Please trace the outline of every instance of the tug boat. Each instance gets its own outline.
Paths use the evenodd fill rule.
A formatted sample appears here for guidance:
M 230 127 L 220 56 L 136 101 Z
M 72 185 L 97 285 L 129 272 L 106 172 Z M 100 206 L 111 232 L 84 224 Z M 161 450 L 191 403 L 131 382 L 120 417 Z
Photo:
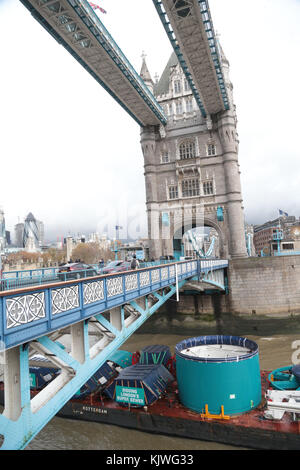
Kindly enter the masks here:
M 242 337 L 213 335 L 187 339 L 176 345 L 174 356 L 167 345 L 152 345 L 134 353 L 118 350 L 64 406 L 56 416 L 64 418 L 109 424 L 154 433 L 189 438 L 257 449 L 295 450 L 300 448 L 300 381 L 299 368 L 287 367 L 269 371 L 259 370 L 258 346 L 252 341 Z M 35 366 L 30 368 L 32 397 L 61 372 L 57 369 L 47 369 L 44 365 L 38 366 L 44 359 L 40 357 L 34 357 Z M 4 400 L 3 382 L 0 386 L 0 402 Z

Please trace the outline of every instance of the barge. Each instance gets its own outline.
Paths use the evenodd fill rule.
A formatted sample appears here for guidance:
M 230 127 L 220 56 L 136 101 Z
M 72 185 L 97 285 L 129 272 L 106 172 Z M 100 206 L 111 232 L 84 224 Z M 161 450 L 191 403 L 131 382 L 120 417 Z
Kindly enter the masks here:
M 72 399 L 61 409 L 57 416 L 67 418 L 120 426 L 146 432 L 206 441 L 211 441 L 230 445 L 256 449 L 295 450 L 300 448 L 300 423 L 292 421 L 288 414 L 280 422 L 264 419 L 264 399 L 262 395 L 262 403 L 258 408 L 242 415 L 228 419 L 217 417 L 204 416 L 188 409 L 181 404 L 178 398 L 177 383 L 173 382 L 167 393 L 149 407 L 143 408 L 125 407 L 106 397 L 91 396 L 83 400 Z M 268 389 L 268 373 L 263 370 L 261 374 L 262 382 L 262 393 Z
M 167 368 L 167 373 L 163 374 L 165 381 L 160 394 L 152 399 L 147 402 L 143 402 L 142 406 L 132 405 L 129 400 L 125 403 L 116 400 L 116 383 L 131 387 L 133 382 L 123 382 L 120 367 L 117 375 L 112 374 L 105 387 L 96 387 L 92 390 L 82 389 L 60 410 L 57 416 L 64 418 L 119 426 L 146 432 L 199 440 L 216 442 L 236 446 L 255 449 L 282 450 L 298 450 L 300 446 L 300 422 L 297 415 L 286 412 L 280 420 L 266 418 L 268 391 L 274 389 L 273 377 L 270 371 L 259 371 L 260 398 L 256 404 L 248 410 L 239 413 L 226 414 L 226 407 L 221 407 L 220 412 L 216 413 L 206 404 L 200 412 L 184 405 L 180 391 L 180 385 L 176 376 L 176 356 L 171 356 L 163 367 Z M 137 370 L 143 369 L 143 375 L 144 385 L 151 389 L 144 370 L 148 366 L 138 364 L 138 358 L 146 355 L 127 353 L 126 366 L 122 368 L 125 373 L 124 378 L 133 379 L 132 372 L 137 364 Z M 1 384 L 0 397 L 3 404 L 3 384 Z M 160 366 L 156 364 L 150 375 L 156 370 L 160 371 Z M 157 384 L 162 382 L 156 378 L 153 382 Z M 136 364 L 131 366 L 128 357 Z M 33 389 L 32 396 L 39 392 Z M 111 391 L 104 394 L 105 389 Z M 206 364 L 210 363 L 207 356 Z M 158 390 L 153 386 L 151 390 Z M 244 406 L 243 402 L 238 406 Z M 240 377 L 241 381 L 246 378 Z M 168 379 L 172 375 L 172 380 Z

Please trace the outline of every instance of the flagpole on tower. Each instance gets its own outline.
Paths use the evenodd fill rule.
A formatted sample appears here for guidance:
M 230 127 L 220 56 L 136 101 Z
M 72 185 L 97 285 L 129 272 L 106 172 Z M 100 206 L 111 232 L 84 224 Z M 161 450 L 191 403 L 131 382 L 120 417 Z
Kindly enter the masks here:
M 99 9 L 102 13 L 106 14 L 107 13 L 106 10 L 105 10 L 98 5 L 94 3 L 90 2 L 88 2 L 89 4 L 94 10 Z
M 279 226 L 281 229 L 281 211 L 282 210 L 278 209 L 279 215 Z

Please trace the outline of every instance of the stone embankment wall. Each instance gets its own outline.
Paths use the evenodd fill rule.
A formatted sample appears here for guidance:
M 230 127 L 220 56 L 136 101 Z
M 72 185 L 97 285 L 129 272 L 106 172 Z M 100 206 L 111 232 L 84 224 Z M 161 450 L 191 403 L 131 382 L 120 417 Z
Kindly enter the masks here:
M 180 295 L 180 302 L 169 301 L 165 308 L 180 314 L 217 314 L 225 313 L 253 315 L 287 315 L 300 312 L 300 255 L 291 256 L 256 258 L 249 258 L 230 260 L 228 273 L 229 295 L 220 294 L 210 295 Z
M 225 295 L 220 294 L 216 293 L 214 296 L 210 295 L 197 294 L 195 295 L 180 295 L 180 299 L 179 303 L 172 301 L 172 310 L 179 314 L 214 314 L 216 310 L 223 312 L 228 312 L 228 300 Z
M 300 255 L 291 256 L 256 258 L 251 258 L 231 260 L 229 264 L 229 288 L 228 305 L 230 313 L 249 314 L 285 314 L 300 313 Z

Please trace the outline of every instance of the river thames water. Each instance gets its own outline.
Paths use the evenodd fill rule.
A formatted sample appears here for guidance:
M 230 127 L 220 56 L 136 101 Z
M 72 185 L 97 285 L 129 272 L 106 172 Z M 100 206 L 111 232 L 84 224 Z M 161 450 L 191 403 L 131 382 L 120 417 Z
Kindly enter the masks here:
M 169 345 L 173 354 L 175 345 L 182 340 L 190 337 L 213 334 L 229 334 L 242 336 L 256 341 L 259 346 L 260 367 L 269 370 L 292 364 L 298 356 L 295 341 L 300 341 L 300 316 L 278 317 L 259 316 L 245 317 L 238 317 L 224 314 L 216 321 L 212 316 L 172 315 L 161 314 L 157 313 L 142 326 L 121 348 L 128 351 L 140 350 L 147 345 L 154 344 Z M 109 425 L 71 420 L 55 417 L 49 422 L 27 447 L 28 450 L 147 450 L 183 450 L 233 450 L 242 448 L 217 443 L 152 434 Z M 299 363 L 300 361 L 300 346 L 298 346 L 299 352 Z

